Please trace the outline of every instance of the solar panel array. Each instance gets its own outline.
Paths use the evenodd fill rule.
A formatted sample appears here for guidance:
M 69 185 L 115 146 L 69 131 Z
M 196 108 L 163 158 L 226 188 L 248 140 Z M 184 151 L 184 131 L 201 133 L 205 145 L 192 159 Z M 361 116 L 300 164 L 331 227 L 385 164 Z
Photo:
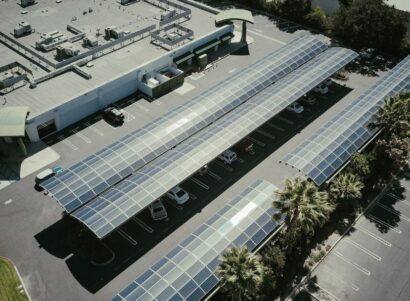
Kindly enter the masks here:
M 272 118 L 287 106 L 329 77 L 357 56 L 355 52 L 341 48 L 332 48 L 321 54 L 291 74 L 280 80 L 228 114 L 203 130 L 194 135 L 163 155 L 149 163 L 134 174 L 73 213 L 72 216 L 78 219 L 93 231 L 98 237 L 102 238 L 175 186 L 230 147 Z
M 302 171 L 318 185 L 322 184 L 332 175 L 360 148 L 376 133 L 377 129 L 370 129 L 368 126 L 371 121 L 373 116 L 378 110 L 378 106 L 383 104 L 384 100 L 388 97 L 393 96 L 404 90 L 410 90 L 410 54 L 385 76 L 369 88 L 365 93 L 360 96 L 350 105 L 342 111 L 334 118 L 320 129 L 310 138 L 305 141 L 293 151 L 284 157 L 282 161 Z
M 294 70 L 326 49 L 326 45 L 320 41 L 310 36 L 305 36 L 295 40 L 228 78 L 181 106 L 133 132 L 107 147 L 41 184 L 44 189 L 48 190 L 67 212 L 72 212 L 111 186 L 120 181 L 155 158 L 201 129 L 208 125 L 287 74 Z
M 230 202 L 210 219 L 191 234 L 176 247 L 112 299 L 113 301 L 172 300 L 199 300 L 207 294 L 219 283 L 215 271 L 220 261 L 220 257 L 224 250 L 232 246 L 247 246 L 251 251 L 264 240 L 280 223 L 272 222 L 274 192 L 277 188 L 272 184 L 263 180 L 257 180 Z

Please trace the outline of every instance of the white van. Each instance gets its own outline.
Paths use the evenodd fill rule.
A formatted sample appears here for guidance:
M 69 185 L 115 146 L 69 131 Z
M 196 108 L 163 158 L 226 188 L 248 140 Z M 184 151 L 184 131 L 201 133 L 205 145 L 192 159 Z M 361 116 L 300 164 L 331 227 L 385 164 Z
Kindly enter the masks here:
M 225 151 L 220 155 L 219 154 L 218 159 L 222 161 L 226 164 L 231 164 L 237 160 L 237 154 L 233 151 L 229 149 Z

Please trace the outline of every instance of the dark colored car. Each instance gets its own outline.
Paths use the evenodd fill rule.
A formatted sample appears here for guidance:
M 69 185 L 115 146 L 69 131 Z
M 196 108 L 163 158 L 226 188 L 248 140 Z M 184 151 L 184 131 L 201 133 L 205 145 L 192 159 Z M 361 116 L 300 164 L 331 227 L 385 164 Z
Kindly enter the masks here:
M 252 153 L 253 153 L 254 147 L 254 146 L 253 142 L 246 138 L 237 144 L 237 149 L 243 152 Z
M 120 110 L 116 108 L 112 107 L 108 107 L 104 109 L 103 114 L 104 112 L 104 117 L 109 120 L 116 123 L 123 123 L 125 118 L 124 113 Z

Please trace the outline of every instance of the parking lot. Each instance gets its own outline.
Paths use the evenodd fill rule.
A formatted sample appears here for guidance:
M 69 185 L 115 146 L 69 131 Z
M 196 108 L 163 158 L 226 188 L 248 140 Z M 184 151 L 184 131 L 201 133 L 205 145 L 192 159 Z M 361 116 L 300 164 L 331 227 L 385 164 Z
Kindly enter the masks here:
M 314 272 L 311 280 L 319 290 L 326 293 L 330 300 L 409 300 L 410 296 L 409 277 L 410 266 L 409 241 L 410 219 L 410 180 L 396 181 L 391 188 L 357 221 L 352 229 L 337 245 L 318 267 Z
M 67 260 L 67 265 L 78 281 L 88 290 L 92 292 L 97 291 L 148 251 L 202 210 L 226 190 L 255 168 L 288 140 L 296 134 L 345 96 L 351 90 L 334 82 L 327 95 L 313 94 L 316 100 L 314 104 L 304 104 L 304 112 L 300 114 L 286 110 L 270 120 L 246 138 L 253 143 L 253 150 L 249 153 L 235 145 L 232 149 L 237 153 L 238 159 L 233 164 L 226 164 L 217 159 L 210 163 L 207 173 L 203 175 L 197 174 L 191 176 L 179 185 L 189 194 L 190 200 L 181 206 L 167 197 L 162 198 L 168 214 L 167 221 L 153 221 L 148 208 L 120 227 L 104 239 L 104 243 L 115 253 L 115 260 L 104 267 L 96 267 L 90 263 L 89 259 L 78 253 Z M 55 247 L 55 243 L 66 245 L 70 248 L 78 243 L 67 242 L 66 238 L 60 236 L 59 231 L 55 231 L 56 225 L 52 225 L 49 229 L 44 230 L 38 237 L 40 244 L 47 250 L 51 250 Z M 82 134 L 78 132 L 72 136 Z M 53 233 L 58 236 L 53 238 Z M 78 139 L 82 137 L 72 137 Z M 89 131 L 89 127 L 85 130 Z

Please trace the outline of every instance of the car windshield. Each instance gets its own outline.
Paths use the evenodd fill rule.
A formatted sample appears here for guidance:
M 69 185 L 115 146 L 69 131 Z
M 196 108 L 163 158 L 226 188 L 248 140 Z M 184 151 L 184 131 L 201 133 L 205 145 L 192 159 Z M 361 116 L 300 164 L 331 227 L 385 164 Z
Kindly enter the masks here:
M 181 197 L 185 195 L 185 192 L 182 190 L 180 190 L 175 194 L 179 197 Z
M 164 210 L 160 207 L 156 208 L 155 207 L 153 211 L 155 212 L 153 213 L 160 213 Z

